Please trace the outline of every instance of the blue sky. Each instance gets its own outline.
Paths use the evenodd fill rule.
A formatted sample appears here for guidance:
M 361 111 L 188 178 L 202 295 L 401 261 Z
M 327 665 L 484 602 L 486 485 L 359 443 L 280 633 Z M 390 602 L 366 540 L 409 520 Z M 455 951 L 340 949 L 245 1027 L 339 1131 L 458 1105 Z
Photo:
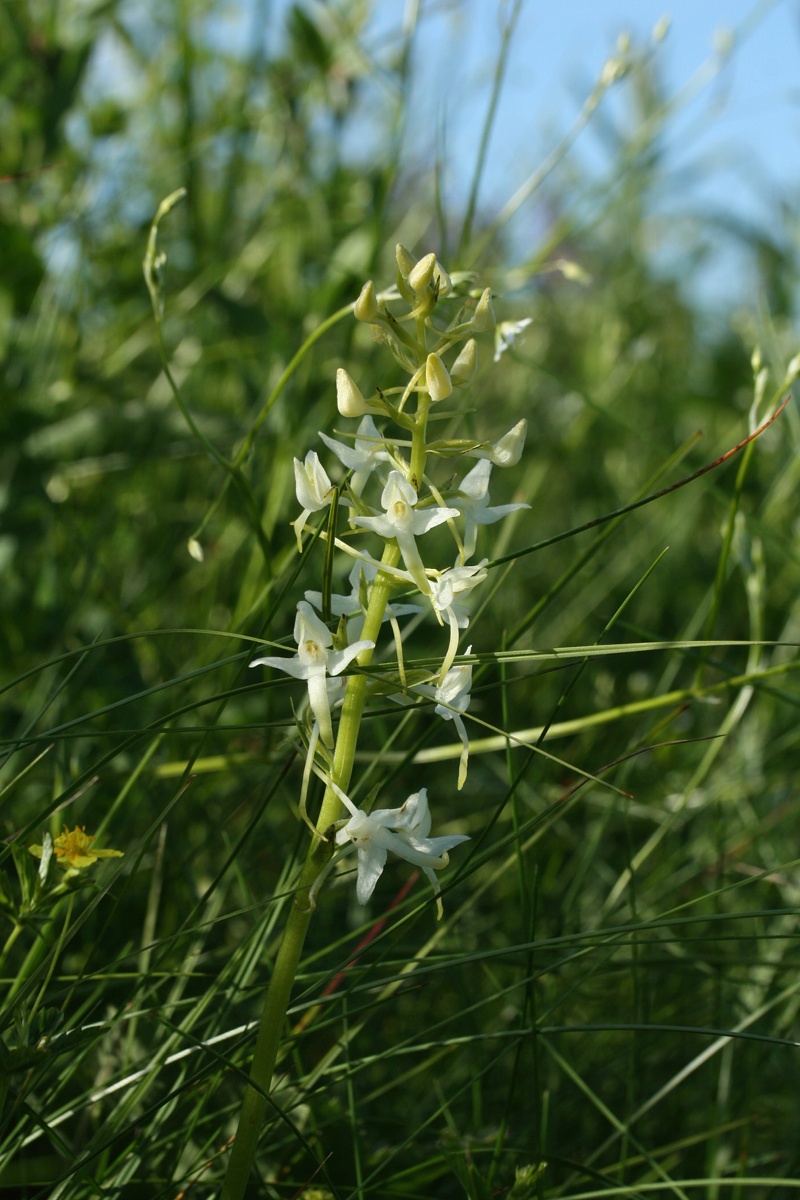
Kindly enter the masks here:
M 764 223 L 773 219 L 775 198 L 800 193 L 800 0 L 563 0 L 525 0 L 515 34 L 482 194 L 483 211 L 494 212 L 541 161 L 573 120 L 624 30 L 640 45 L 648 43 L 661 17 L 670 18 L 669 30 L 655 57 L 668 95 L 678 100 L 667 138 L 669 172 L 694 165 L 694 180 L 670 199 L 682 211 L 713 210 Z M 423 5 L 425 40 L 425 73 L 417 91 L 442 97 L 433 121 L 430 104 L 417 111 L 419 140 L 432 139 L 437 119 L 445 121 L 450 195 L 465 194 L 500 40 L 500 18 L 511 6 L 501 0 L 463 0 L 448 6 Z M 601 167 L 600 141 L 589 128 L 582 136 L 575 152 L 583 165 Z M 727 269 L 718 263 L 710 280 L 711 291 L 727 288 Z M 399 2 L 382 9 L 386 19 L 400 17 L 405 6 Z M 720 41 L 730 44 L 730 53 L 719 59 Z
M 721 30 L 733 35 L 733 48 L 721 70 L 681 116 L 676 132 L 694 127 L 694 147 L 706 146 L 751 176 L 797 183 L 800 169 L 800 9 L 797 0 L 770 0 L 755 4 L 750 0 L 560 0 L 556 3 L 530 0 L 523 4 L 511 54 L 508 81 L 499 112 L 498 159 L 505 159 L 505 170 L 513 174 L 515 162 L 523 162 L 546 128 L 564 127 L 575 110 L 577 98 L 597 76 L 605 59 L 613 53 L 619 32 L 627 29 L 640 44 L 648 41 L 660 17 L 669 16 L 671 25 L 657 57 L 670 94 L 677 94 L 710 65 Z M 504 6 L 485 0 L 470 0 L 462 6 L 465 18 L 451 20 L 441 45 L 451 62 L 456 55 L 464 65 L 458 75 L 473 73 L 478 82 L 492 63 L 491 47 L 498 45 L 498 13 Z
M 628 31 L 637 45 L 646 45 L 661 17 L 670 18 L 669 30 L 655 58 L 668 96 L 677 99 L 666 137 L 668 178 L 675 184 L 661 200 L 667 220 L 709 210 L 768 226 L 774 218 L 778 196 L 792 200 L 800 195 L 800 0 L 523 0 L 480 194 L 481 214 L 490 218 L 543 160 L 574 120 L 622 32 Z M 368 58 L 379 60 L 397 46 L 397 33 L 410 10 L 419 9 L 414 102 L 406 146 L 416 163 L 443 150 L 449 208 L 463 210 L 500 45 L 500 26 L 515 0 L 374 0 L 365 39 Z M 227 46 L 245 48 L 252 36 L 253 0 L 209 0 L 217 34 Z M 734 277 L 748 285 L 730 239 L 700 285 L 722 297 L 728 294 Z M 590 124 L 572 154 L 583 166 L 599 172 L 605 166 L 600 138 Z M 273 0 L 263 32 L 272 51 L 279 47 L 290 0 Z M 124 91 L 125 71 L 108 46 L 95 82 L 111 90 Z M 370 152 L 370 130 L 359 124 L 350 150 L 357 159 Z M 335 10 L 339 0 L 299 0 L 311 13 Z M 603 101 L 610 113 L 621 116 L 623 91 Z M 721 33 L 731 40 L 731 52 L 721 62 L 718 53 Z M 145 20 L 152 19 L 148 0 L 130 6 Z M 536 217 L 524 214 L 535 237 Z

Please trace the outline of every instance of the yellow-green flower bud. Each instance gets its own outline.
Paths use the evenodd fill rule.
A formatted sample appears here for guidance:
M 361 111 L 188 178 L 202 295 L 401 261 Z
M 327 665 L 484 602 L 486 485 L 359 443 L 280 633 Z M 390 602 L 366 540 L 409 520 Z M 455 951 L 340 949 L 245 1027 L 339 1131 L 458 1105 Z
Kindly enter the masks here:
M 478 332 L 493 332 L 496 323 L 491 301 L 491 288 L 485 288 L 479 300 L 474 313 L 472 321 L 472 327 Z
M 451 380 L 455 386 L 468 384 L 473 380 L 477 371 L 478 361 L 477 345 L 474 339 L 469 339 L 462 348 L 451 369 L 450 374 Z
M 671 23 L 671 18 L 665 14 L 659 19 L 652 32 L 652 41 L 655 46 L 661 43 L 667 35 L 669 31 Z
M 426 362 L 426 386 L 432 402 L 437 402 L 446 398 L 451 394 L 453 389 L 451 379 L 440 357 L 434 353 L 429 353 Z
M 399 242 L 396 246 L 396 261 L 399 273 L 404 279 L 408 279 L 408 276 L 415 266 L 417 261 L 406 248 Z
M 346 370 L 339 368 L 336 377 L 337 399 L 337 407 L 340 414 L 344 417 L 358 417 L 366 415 L 371 411 L 359 389 Z
M 421 294 L 427 290 L 432 279 L 436 263 L 436 257 L 434 253 L 430 253 L 417 262 L 408 275 L 408 282 L 417 294 Z
M 354 314 L 357 320 L 367 323 L 372 323 L 378 315 L 378 308 L 376 295 L 373 283 L 371 280 L 365 283 L 354 305 Z

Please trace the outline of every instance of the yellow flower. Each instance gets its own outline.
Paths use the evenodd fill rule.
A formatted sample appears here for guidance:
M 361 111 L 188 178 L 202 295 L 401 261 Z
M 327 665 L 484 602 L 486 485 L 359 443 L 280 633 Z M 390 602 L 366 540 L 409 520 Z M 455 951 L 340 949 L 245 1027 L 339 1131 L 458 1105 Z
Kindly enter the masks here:
M 82 869 L 93 865 L 97 859 L 123 856 L 123 852 L 111 849 L 92 849 L 92 844 L 95 840 L 95 835 L 86 835 L 85 828 L 76 826 L 71 832 L 66 826 L 63 833 L 56 837 L 53 843 L 53 852 L 59 866 L 66 868 Z M 40 859 L 43 855 L 43 847 L 39 845 L 30 845 L 29 852 Z

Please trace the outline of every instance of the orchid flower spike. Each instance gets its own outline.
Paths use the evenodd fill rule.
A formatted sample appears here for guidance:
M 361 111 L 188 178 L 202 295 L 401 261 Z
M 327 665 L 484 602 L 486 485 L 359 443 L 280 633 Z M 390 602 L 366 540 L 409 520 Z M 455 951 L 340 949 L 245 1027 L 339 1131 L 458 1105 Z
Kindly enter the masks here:
M 353 524 L 373 531 L 386 539 L 395 538 L 406 567 L 420 591 L 426 595 L 430 595 L 430 587 L 415 538 L 459 514 L 457 509 L 443 507 L 415 508 L 418 498 L 416 489 L 398 470 L 392 470 L 380 499 L 385 512 L 383 516 L 356 516 L 351 519 Z
M 302 551 L 302 531 L 311 513 L 328 507 L 334 488 L 315 451 L 308 451 L 303 463 L 294 458 L 294 468 L 297 500 L 303 510 L 298 518 L 293 522 L 299 551 Z
M 329 748 L 334 745 L 330 704 L 326 677 L 339 675 L 361 651 L 374 648 L 374 642 L 366 640 L 357 641 L 340 651 L 333 650 L 332 634 L 305 600 L 297 604 L 297 614 L 294 629 L 294 637 L 298 647 L 298 653 L 292 658 L 268 656 L 253 660 L 249 666 L 265 665 L 285 672 L 293 677 L 307 681 L 309 704 L 319 725 L 320 737 Z
M 442 916 L 439 882 L 435 872 L 447 866 L 449 850 L 469 839 L 467 835 L 449 835 L 430 838 L 431 817 L 425 788 L 410 796 L 400 808 L 374 810 L 369 814 L 357 808 L 337 786 L 333 788 L 351 815 L 335 835 L 338 846 L 355 846 L 358 858 L 357 897 L 360 904 L 366 904 L 372 895 L 390 852 L 420 868 L 430 882 L 437 897 L 438 919 Z
M 348 446 L 320 432 L 319 436 L 347 469 L 354 472 L 350 482 L 350 488 L 354 495 L 360 496 L 367 481 L 380 463 L 391 463 L 392 459 L 385 447 L 385 443 L 378 430 L 371 416 L 367 415 L 360 422 L 355 438 L 355 446 Z
M 463 556 L 465 560 L 471 557 L 476 547 L 478 526 L 493 524 L 513 512 L 531 507 L 526 503 L 513 503 L 490 507 L 488 490 L 492 466 L 491 460 L 483 459 L 472 468 L 459 486 L 459 496 L 452 502 L 458 506 L 465 518 L 466 523 L 465 527 Z

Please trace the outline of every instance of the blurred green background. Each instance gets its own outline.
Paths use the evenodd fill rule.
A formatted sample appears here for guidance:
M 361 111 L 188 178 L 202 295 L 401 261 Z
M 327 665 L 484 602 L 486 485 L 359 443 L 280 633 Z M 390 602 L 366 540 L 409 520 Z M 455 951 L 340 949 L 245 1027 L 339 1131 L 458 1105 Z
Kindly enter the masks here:
M 694 286 L 727 218 L 711 211 L 680 241 L 665 240 L 664 189 L 674 187 L 662 140 L 674 116 L 651 41 L 621 49 L 613 95 L 596 97 L 607 160 L 590 168 L 555 137 L 542 178 L 513 218 L 480 197 L 486 154 L 476 127 L 464 201 L 447 191 L 447 136 L 433 159 L 408 122 L 428 119 L 413 90 L 426 61 L 426 14 L 410 6 L 392 31 L 368 2 L 251 6 L 245 51 L 225 38 L 226 7 L 178 0 L 158 6 L 9 2 L 0 9 L 0 624 L 6 896 L 19 895 L 10 851 L 77 822 L 127 854 L 119 869 L 101 865 L 69 921 L 31 921 L 5 962 L 4 1053 L 39 1047 L 43 1061 L 6 1059 L 0 1196 L 213 1196 L 249 1058 L 243 1024 L 256 1019 L 303 830 L 291 810 L 298 794 L 288 682 L 247 674 L 253 638 L 289 639 L 297 597 L 320 582 L 321 556 L 295 559 L 293 462 L 337 426 L 333 377 L 339 365 L 374 385 L 388 376 L 385 356 L 345 312 L 302 352 L 318 326 L 355 299 L 365 279 L 391 284 L 397 240 L 493 286 L 498 319 L 534 317 L 534 324 L 493 369 L 491 344 L 457 435 L 494 439 L 525 415 L 529 441 L 521 464 L 493 480 L 492 502 L 525 499 L 532 510 L 488 531 L 479 554 L 520 555 L 471 626 L 469 638 L 488 663 L 470 712 L 504 731 L 572 721 L 568 736 L 546 743 L 558 762 L 518 749 L 472 755 L 468 788 L 456 796 L 452 760 L 426 767 L 429 789 L 450 823 L 478 846 L 467 877 L 448 894 L 441 943 L 428 912 L 389 924 L 322 1008 L 315 1007 L 371 922 L 341 887 L 320 905 L 277 1100 L 286 1116 L 269 1130 L 253 1196 L 293 1196 L 312 1176 L 335 1197 L 507 1195 L 517 1167 L 548 1161 L 535 1193 L 573 1196 L 654 1186 L 683 1195 L 681 1180 L 700 1178 L 709 1197 L 733 1183 L 761 1196 L 781 1194 L 799 1172 L 797 1064 L 797 660 L 800 578 L 796 405 L 733 463 L 607 527 L 531 548 L 695 471 L 738 443 L 765 417 L 796 351 L 798 248 L 791 196 L 776 194 L 769 221 L 736 227 L 752 291 L 710 311 Z M 362 766 L 396 796 L 421 785 L 411 754 L 453 732 L 422 721 L 383 756 L 398 717 L 380 706 L 366 723 Z M 188 428 L 163 373 L 141 261 L 159 200 L 181 186 L 188 194 L 163 222 L 166 353 L 184 402 L 214 454 Z M 636 642 L 635 653 L 538 662 L 532 652 L 600 642 Z M 415 654 L 442 654 L 443 633 L 431 625 L 417 636 Z M 622 793 L 576 782 L 620 760 L 607 776 Z M 758 345 L 767 378 L 756 410 L 752 356 Z M 251 447 L 234 480 L 224 467 L 253 431 Z M 511 666 L 489 661 L 504 647 L 532 653 Z M 109 99 L 102 78 L 118 71 L 123 100 Z M 502 84 L 503 42 L 485 68 Z M 497 6 L 513 47 L 515 7 Z M 645 648 L 707 638 L 715 647 Z M 765 1040 L 713 1040 L 737 1028 Z M 782 646 L 728 647 L 726 640 L 783 642 Z M 629 595 L 667 546 L 667 554 L 633 598 Z

